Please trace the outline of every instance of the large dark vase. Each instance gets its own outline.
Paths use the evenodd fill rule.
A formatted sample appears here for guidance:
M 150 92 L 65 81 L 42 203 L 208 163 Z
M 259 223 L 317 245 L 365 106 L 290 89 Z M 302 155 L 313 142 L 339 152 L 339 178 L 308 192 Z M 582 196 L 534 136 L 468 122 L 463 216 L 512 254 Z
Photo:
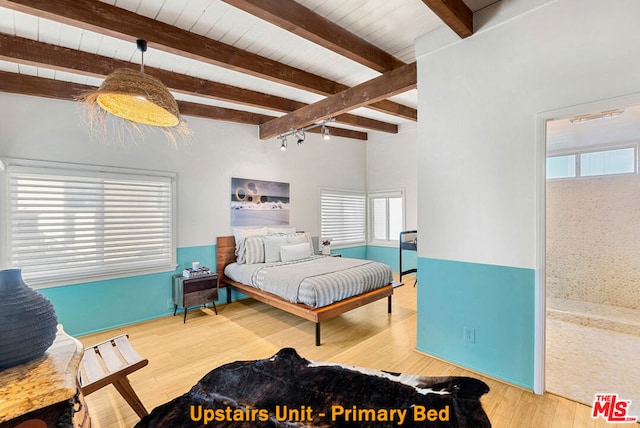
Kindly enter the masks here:
M 55 338 L 57 330 L 57 318 L 52 304 L 48 299 L 23 282 L 21 269 L 0 270 L 0 370 L 27 362 L 43 354 L 51 345 Z

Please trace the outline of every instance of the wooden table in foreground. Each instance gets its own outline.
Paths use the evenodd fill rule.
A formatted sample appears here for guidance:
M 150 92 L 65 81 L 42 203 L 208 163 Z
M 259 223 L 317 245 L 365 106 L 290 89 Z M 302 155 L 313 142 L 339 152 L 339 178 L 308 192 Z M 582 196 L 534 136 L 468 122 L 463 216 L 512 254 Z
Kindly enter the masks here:
M 27 363 L 0 371 L 0 428 L 16 428 L 79 427 L 86 428 L 90 427 L 90 419 L 83 398 L 77 385 L 77 373 L 84 351 L 81 342 L 65 333 L 59 325 L 55 341 L 43 355 Z

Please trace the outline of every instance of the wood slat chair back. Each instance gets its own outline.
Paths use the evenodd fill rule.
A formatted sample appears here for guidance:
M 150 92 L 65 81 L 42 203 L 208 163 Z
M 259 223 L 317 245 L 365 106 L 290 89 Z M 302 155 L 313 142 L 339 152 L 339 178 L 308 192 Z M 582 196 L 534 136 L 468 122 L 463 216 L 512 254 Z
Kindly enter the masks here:
M 142 368 L 148 364 L 148 360 L 139 355 L 128 340 L 128 335 L 124 334 L 85 349 L 81 366 L 78 375 L 82 393 L 86 396 L 112 383 L 116 389 L 133 409 L 141 418 L 148 415 L 148 412 L 131 386 L 128 379 L 127 375 Z

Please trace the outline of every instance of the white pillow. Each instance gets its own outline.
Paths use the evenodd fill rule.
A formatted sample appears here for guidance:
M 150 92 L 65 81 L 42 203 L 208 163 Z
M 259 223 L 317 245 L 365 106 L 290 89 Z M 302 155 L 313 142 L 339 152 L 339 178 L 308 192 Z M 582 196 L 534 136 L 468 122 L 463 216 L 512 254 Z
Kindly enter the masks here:
M 245 264 L 265 263 L 265 258 L 263 237 L 259 236 L 250 236 L 245 239 Z
M 280 248 L 280 257 L 282 262 L 294 261 L 296 260 L 305 259 L 310 256 L 310 251 L 308 243 L 304 242 L 303 243 L 287 245 L 282 245 Z
M 272 227 L 267 227 L 267 230 L 269 235 L 280 234 L 295 234 L 297 230 L 296 231 L 296 227 L 284 226 L 279 227 L 276 226 Z
M 233 233 L 235 238 L 236 248 L 235 253 L 237 260 L 235 261 L 239 264 L 246 263 L 245 248 L 245 241 L 247 237 L 254 236 L 266 236 L 268 231 L 266 227 L 253 228 L 249 228 L 233 227 Z
M 306 243 L 308 252 L 307 256 L 310 256 L 313 252 L 308 233 L 296 233 L 298 234 L 278 235 L 271 235 L 263 237 L 265 252 L 265 263 L 281 262 L 280 253 L 280 246 L 286 245 Z

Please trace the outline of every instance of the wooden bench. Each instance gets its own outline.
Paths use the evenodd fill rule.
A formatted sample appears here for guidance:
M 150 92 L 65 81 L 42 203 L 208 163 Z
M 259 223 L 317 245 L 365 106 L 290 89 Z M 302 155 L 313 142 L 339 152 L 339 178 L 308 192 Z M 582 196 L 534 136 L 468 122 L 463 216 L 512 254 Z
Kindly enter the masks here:
M 131 386 L 128 379 L 127 375 L 142 368 L 148 364 L 148 360 L 140 356 L 129 342 L 128 335 L 124 334 L 97 344 L 90 348 L 86 348 L 78 375 L 82 393 L 86 396 L 100 389 L 109 384 L 113 384 L 116 389 L 133 409 L 141 418 L 148 415 L 148 412 Z

